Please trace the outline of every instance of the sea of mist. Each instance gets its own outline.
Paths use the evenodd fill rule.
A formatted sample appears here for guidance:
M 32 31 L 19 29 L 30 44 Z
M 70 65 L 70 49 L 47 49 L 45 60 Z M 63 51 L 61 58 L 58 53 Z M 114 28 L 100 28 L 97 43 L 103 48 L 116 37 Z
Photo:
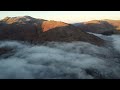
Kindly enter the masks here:
M 5 48 L 10 48 L 14 49 L 7 53 L 0 56 L 0 79 L 120 79 L 120 35 L 116 35 L 106 36 L 100 34 L 96 34 L 94 35 L 98 36 L 103 39 L 107 42 L 106 46 L 101 46 L 101 47 L 84 42 L 74 42 L 68 43 L 62 42 L 64 43 L 56 42 L 47 42 L 49 43 L 35 45 L 27 43 L 15 41 L 0 41 L 0 48 L 4 47 Z

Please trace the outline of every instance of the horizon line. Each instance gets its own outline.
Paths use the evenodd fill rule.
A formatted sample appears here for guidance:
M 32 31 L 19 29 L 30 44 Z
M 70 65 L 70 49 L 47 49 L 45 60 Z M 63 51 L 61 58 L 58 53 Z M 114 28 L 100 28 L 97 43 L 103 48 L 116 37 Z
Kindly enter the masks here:
M 70 19 L 56 20 L 59 18 L 53 19 L 55 18 L 51 19 L 53 18 L 49 19 L 51 18 L 46 19 L 48 18 L 44 19 L 46 18 L 42 18 L 38 17 L 40 18 L 33 16 L 27 15 L 25 15 L 21 16 L 23 15 L 13 16 L 6 16 L 8 15 L 4 16 L 5 17 L 1 18 L 0 19 L 1 20 L 7 17 L 13 18 L 16 17 L 23 17 L 27 16 L 38 19 L 42 19 L 50 21 L 50 20 L 59 21 L 67 23 L 79 23 L 86 22 L 94 20 L 120 20 L 120 16 L 119 18 L 97 18 L 99 19 L 95 18 L 89 18 L 88 20 L 83 18 L 80 20 L 76 20 L 78 21 L 71 19 Z M 62 18 L 62 17 L 61 16 L 61 18 Z M 75 17 L 74 16 L 74 18 L 75 18 Z M 76 18 L 77 18 L 77 17 L 76 16 Z M 83 19 L 84 19 L 84 20 L 83 21 Z

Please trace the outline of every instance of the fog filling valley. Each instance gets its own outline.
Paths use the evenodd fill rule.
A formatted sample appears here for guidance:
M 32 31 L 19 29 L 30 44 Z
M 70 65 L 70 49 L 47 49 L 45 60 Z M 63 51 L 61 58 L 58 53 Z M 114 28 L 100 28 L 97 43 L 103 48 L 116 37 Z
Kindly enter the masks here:
M 26 43 L 15 41 L 0 41 L 0 48 L 4 47 L 8 48 L 6 47 L 14 49 L 8 53 L 4 54 L 0 56 L 0 78 L 3 79 L 116 79 L 120 78 L 120 35 L 105 36 L 100 34 L 94 34 L 97 36 L 109 42 L 106 46 L 101 47 L 84 42 L 61 43 L 59 42 L 51 42 L 39 45 L 34 45 Z

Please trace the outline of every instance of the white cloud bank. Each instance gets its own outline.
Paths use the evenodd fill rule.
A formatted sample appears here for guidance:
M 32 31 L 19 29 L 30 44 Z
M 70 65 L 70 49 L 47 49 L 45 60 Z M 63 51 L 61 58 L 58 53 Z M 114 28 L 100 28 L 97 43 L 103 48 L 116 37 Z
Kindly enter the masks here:
M 55 42 L 48 43 L 44 45 L 33 45 L 25 44 L 15 41 L 0 41 L 0 47 L 10 47 L 15 49 L 15 53 L 11 56 L 7 57 L 5 55 L 1 56 L 0 57 L 0 78 L 3 79 L 39 79 L 37 78 L 44 79 L 92 79 L 99 78 L 99 79 L 103 78 L 107 79 L 111 79 L 116 78 L 114 79 L 120 78 L 120 36 L 112 35 L 114 36 L 105 36 L 97 34 L 95 34 L 103 38 L 109 40 L 109 38 L 112 42 L 108 46 L 104 47 L 100 47 L 87 43 L 83 42 L 63 43 L 53 43 Z

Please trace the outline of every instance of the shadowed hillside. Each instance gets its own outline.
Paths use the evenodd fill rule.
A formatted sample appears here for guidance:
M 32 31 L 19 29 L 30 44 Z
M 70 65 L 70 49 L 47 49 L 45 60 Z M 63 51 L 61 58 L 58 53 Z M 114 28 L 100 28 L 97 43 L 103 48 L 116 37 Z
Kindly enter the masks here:
M 80 23 L 73 24 L 83 30 L 88 32 L 97 33 L 105 35 L 118 34 L 120 34 L 120 20 L 94 20 L 90 21 L 82 23 L 78 24 Z
M 101 39 L 91 34 L 89 34 L 80 30 L 77 28 L 71 25 L 67 26 L 57 27 L 49 30 L 45 32 L 40 34 L 39 39 L 41 41 L 57 41 L 58 43 L 58 41 L 62 42 L 66 42 L 79 41 L 83 41 L 98 45 L 103 45 L 104 44 L 104 40 Z

